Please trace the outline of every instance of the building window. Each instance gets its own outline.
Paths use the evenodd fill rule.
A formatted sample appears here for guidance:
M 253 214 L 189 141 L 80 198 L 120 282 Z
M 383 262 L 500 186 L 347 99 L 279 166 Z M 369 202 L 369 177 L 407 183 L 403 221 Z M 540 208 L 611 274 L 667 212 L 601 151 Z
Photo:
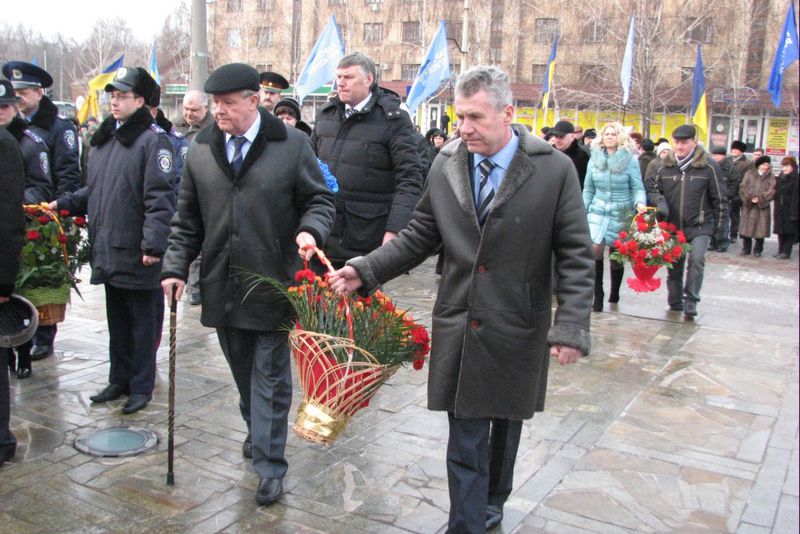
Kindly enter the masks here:
M 686 42 L 694 44 L 700 43 L 705 44 L 711 44 L 713 41 L 713 25 L 710 20 L 699 20 L 695 17 L 689 17 L 687 20 L 687 27 L 685 35 Z
M 586 84 L 603 85 L 607 82 L 606 69 L 605 65 L 591 64 L 580 65 L 580 76 L 581 84 Z
M 381 44 L 383 37 L 383 23 L 364 23 L 363 27 L 364 29 L 364 37 L 363 37 L 365 45 L 377 45 Z
M 266 11 L 269 9 L 273 9 L 274 5 L 274 4 L 273 0 L 256 0 L 256 10 L 261 11 Z
M 606 28 L 603 21 L 593 20 L 594 21 L 589 21 L 583 25 L 582 32 L 582 36 L 585 43 L 602 43 L 606 34 Z
M 420 23 L 417 21 L 410 21 L 408 22 L 403 22 L 403 35 L 402 42 L 407 43 L 416 44 L 420 44 Z
M 402 64 L 401 77 L 402 80 L 413 80 L 416 76 L 418 70 L 420 66 L 419 64 Z
M 255 48 L 269 48 L 272 44 L 272 34 L 271 27 L 264 26 L 262 27 L 257 27 L 255 31 Z
M 242 48 L 242 42 L 241 31 L 237 28 L 232 29 L 228 29 L 227 34 L 227 44 L 229 48 Z
M 227 0 L 227 12 L 231 13 L 236 12 L 241 12 L 242 10 L 242 0 Z
M 547 65 L 545 64 L 532 64 L 532 83 L 542 83 L 544 79 L 546 73 Z
M 536 18 L 535 25 L 534 42 L 541 44 L 548 44 L 552 42 L 559 33 L 559 26 L 557 18 Z

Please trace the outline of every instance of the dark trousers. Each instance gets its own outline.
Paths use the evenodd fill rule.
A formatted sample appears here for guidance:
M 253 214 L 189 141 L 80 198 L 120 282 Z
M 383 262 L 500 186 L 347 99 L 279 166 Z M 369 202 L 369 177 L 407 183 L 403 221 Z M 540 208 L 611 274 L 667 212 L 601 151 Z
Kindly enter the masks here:
M 793 246 L 796 241 L 796 236 L 793 234 L 778 234 L 778 252 L 787 255 L 785 256 L 791 257 L 792 251 Z
M 674 267 L 668 270 L 668 304 L 673 308 L 683 306 L 684 299 L 696 303 L 700 301 L 700 293 L 704 275 L 705 255 L 712 237 L 707 235 L 701 235 L 693 238 L 690 242 L 692 248 L 688 254 L 688 261 L 686 254 L 672 266 Z M 684 270 L 686 270 L 686 278 L 684 284 Z
M 33 340 L 33 344 L 40 346 L 49 345 L 53 345 L 54 341 L 57 331 L 57 325 L 50 325 L 48 326 L 39 326 L 36 331 Z
M 450 502 L 450 511 L 447 533 L 485 533 L 487 505 L 502 507 L 511 493 L 513 482 L 513 471 L 521 433 L 522 421 L 502 419 L 460 419 L 449 413 L 449 437 L 447 451 L 447 467 Z
M 750 254 L 751 252 L 761 254 L 763 251 L 764 242 L 764 238 L 760 238 L 742 237 L 743 245 L 742 249 L 745 254 Z M 755 241 L 755 246 L 753 246 L 753 241 Z
M 10 396 L 8 364 L 9 357 L 7 352 L 11 349 L 2 348 L 0 351 L 0 451 L 0 460 L 2 460 L 13 457 L 16 449 L 17 441 L 10 429 Z
M 109 383 L 128 387 L 131 394 L 152 395 L 155 381 L 156 354 L 161 335 L 164 313 L 164 298 L 162 289 L 144 290 L 123 289 L 105 284 L 106 307 L 110 341 L 110 360 Z
M 292 390 L 290 357 L 286 334 L 275 334 L 235 328 L 218 328 L 217 333 L 220 345 L 233 374 L 240 396 L 240 410 L 252 436 L 253 464 L 254 471 L 262 478 L 284 478 L 289 464 L 285 457 L 285 448 L 288 435 L 288 415 L 291 403 Z
M 739 226 L 740 222 L 740 218 L 741 202 L 737 203 L 732 201 L 729 205 L 729 213 L 730 225 L 729 234 L 732 239 L 734 239 L 738 237 Z

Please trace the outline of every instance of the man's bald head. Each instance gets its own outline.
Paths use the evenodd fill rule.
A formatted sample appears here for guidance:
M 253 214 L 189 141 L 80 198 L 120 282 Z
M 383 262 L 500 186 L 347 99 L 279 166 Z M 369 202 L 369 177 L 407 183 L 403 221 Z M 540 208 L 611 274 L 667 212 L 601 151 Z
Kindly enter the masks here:
M 183 104 L 183 117 L 186 123 L 191 126 L 199 126 L 204 120 L 208 112 L 208 97 L 204 92 L 197 90 L 191 90 L 184 95 Z

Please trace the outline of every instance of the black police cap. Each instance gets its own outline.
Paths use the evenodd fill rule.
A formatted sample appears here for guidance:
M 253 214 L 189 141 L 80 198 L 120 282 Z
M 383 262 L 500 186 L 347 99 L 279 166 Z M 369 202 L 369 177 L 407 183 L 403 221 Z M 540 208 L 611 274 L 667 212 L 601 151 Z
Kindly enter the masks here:
M 124 92 L 133 92 L 142 97 L 147 101 L 151 98 L 154 91 L 158 86 L 147 70 L 141 67 L 122 67 L 116 71 L 114 79 L 105 86 L 105 91 L 110 92 L 114 90 L 118 90 Z
M 0 104 L 16 104 L 20 99 L 16 94 L 14 88 L 9 80 L 3 79 L 0 82 Z
M 684 124 L 674 129 L 671 136 L 675 139 L 692 139 L 696 137 L 697 133 L 695 126 L 688 124 Z
M 30 87 L 36 87 L 47 88 L 51 86 L 54 81 L 48 72 L 34 64 L 22 61 L 11 61 L 3 64 L 2 71 L 5 77 L 10 80 L 15 89 L 20 89 Z
M 244 90 L 259 91 L 259 74 L 257 70 L 248 65 L 240 63 L 229 63 L 218 68 L 210 74 L 204 85 L 204 91 L 209 94 L 225 94 Z
M 269 71 L 260 73 L 260 85 L 263 90 L 271 92 L 279 92 L 288 88 L 289 87 L 289 83 L 284 77 L 277 73 Z

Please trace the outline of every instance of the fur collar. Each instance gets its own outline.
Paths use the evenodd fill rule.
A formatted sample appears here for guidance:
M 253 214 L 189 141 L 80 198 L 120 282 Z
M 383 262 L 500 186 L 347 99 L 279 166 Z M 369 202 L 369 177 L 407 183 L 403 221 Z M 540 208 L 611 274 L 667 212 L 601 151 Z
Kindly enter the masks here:
M 591 164 L 597 169 L 601 171 L 608 171 L 614 174 L 620 174 L 627 168 L 633 155 L 627 150 L 623 148 L 619 148 L 610 156 L 602 148 L 592 149 L 591 160 Z
M 9 133 L 11 133 L 17 141 L 20 144 L 26 131 L 29 127 L 29 123 L 24 119 L 20 116 L 16 115 L 12 120 L 6 127 Z
M 99 128 L 91 138 L 90 143 L 92 147 L 101 146 L 113 137 L 125 147 L 132 145 L 135 140 L 154 123 L 154 121 L 148 109 L 143 106 L 134 113 L 120 128 L 116 128 L 116 119 L 110 114 L 101 124 Z
M 708 157 L 706 152 L 699 144 L 695 149 L 694 155 L 691 164 L 692 167 L 701 168 L 708 165 Z M 664 166 L 672 167 L 677 165 L 677 159 L 674 152 L 670 152 L 669 157 L 664 162 Z
M 249 168 L 260 156 L 269 141 L 285 141 L 288 137 L 286 126 L 282 121 L 259 106 L 258 111 L 261 117 L 261 123 L 259 131 L 245 158 L 240 171 L 240 176 L 244 176 Z M 225 134 L 214 121 L 208 126 L 202 129 L 195 138 L 196 143 L 209 145 L 212 154 L 218 166 L 232 182 L 238 178 L 233 174 L 232 169 L 228 161 L 225 143 Z
M 43 96 L 39 104 L 38 110 L 33 117 L 31 121 L 31 125 L 36 126 L 48 131 L 52 129 L 58 116 L 58 108 L 47 96 Z
M 166 132 L 169 133 L 173 130 L 173 123 L 167 119 L 160 107 L 157 111 L 157 116 L 154 122 Z

